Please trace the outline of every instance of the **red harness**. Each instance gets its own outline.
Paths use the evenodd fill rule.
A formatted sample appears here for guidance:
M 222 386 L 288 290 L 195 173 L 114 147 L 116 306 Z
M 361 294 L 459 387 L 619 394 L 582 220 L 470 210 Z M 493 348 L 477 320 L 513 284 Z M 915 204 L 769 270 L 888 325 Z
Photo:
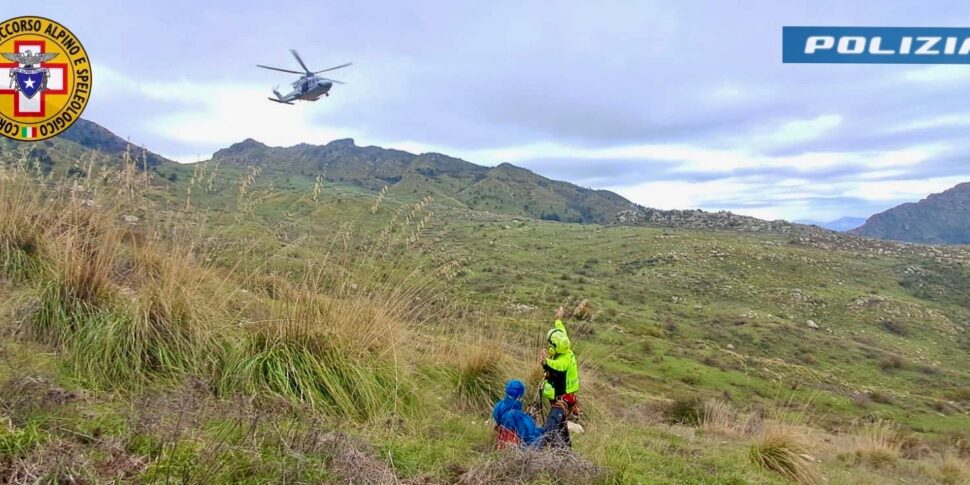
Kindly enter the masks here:
M 497 439 L 496 446 L 499 450 L 505 449 L 511 447 L 516 447 L 522 443 L 521 438 L 513 431 L 503 426 L 496 426 L 497 435 L 496 438 Z

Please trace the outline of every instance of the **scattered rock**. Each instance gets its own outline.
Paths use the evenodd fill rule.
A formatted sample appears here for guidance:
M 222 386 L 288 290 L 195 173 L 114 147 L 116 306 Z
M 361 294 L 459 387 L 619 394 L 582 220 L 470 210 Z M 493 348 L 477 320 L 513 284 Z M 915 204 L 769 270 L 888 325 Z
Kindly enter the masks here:
M 814 329 L 818 329 L 820 328 L 818 324 L 812 320 L 807 320 L 806 325 L 810 328 Z
M 524 313 L 534 311 L 537 307 L 534 305 L 519 303 L 510 305 L 510 308 L 513 312 L 518 313 Z
M 123 214 L 122 219 L 125 223 L 134 225 L 138 223 L 140 219 L 136 216 L 132 215 L 124 215 Z
M 854 251 L 871 255 L 890 256 L 902 256 L 906 255 L 933 258 L 938 262 L 953 262 L 964 264 L 970 261 L 970 252 L 965 247 L 955 246 L 940 247 L 893 241 L 873 239 L 849 233 L 838 232 L 815 226 L 797 224 L 782 220 L 768 221 L 732 213 L 727 211 L 711 212 L 699 210 L 661 210 L 641 207 L 635 209 L 620 211 L 615 218 L 615 223 L 623 225 L 636 225 L 653 227 L 710 230 L 725 230 L 741 232 L 776 233 L 790 236 L 789 243 L 826 250 Z M 710 252 L 710 257 L 719 259 L 726 254 L 716 249 Z

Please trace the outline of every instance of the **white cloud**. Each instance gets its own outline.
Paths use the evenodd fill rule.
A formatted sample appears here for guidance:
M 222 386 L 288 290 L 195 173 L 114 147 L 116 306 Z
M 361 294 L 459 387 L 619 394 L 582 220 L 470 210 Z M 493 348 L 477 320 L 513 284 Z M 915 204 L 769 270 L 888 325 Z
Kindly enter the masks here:
M 755 136 L 752 141 L 757 144 L 776 147 L 788 145 L 794 143 L 809 141 L 820 137 L 840 125 L 842 121 L 842 116 L 832 114 L 830 115 L 823 115 L 810 119 L 798 119 L 785 122 L 772 131 L 769 126 L 764 129 L 768 133 L 763 136 Z
M 629 186 L 616 186 L 607 188 L 646 206 L 661 209 L 686 209 L 709 208 L 719 201 L 730 200 L 741 202 L 748 200 L 761 194 L 761 184 L 737 178 L 698 182 L 693 182 L 673 180 L 653 181 Z
M 681 173 L 722 173 L 742 169 L 771 168 L 791 168 L 805 172 L 808 177 L 811 171 L 850 164 L 862 166 L 874 170 L 885 169 L 889 167 L 911 166 L 930 159 L 946 150 L 946 146 L 931 144 L 902 149 L 849 152 L 811 152 L 787 156 L 769 156 L 746 148 L 730 149 L 716 149 L 680 144 L 644 144 L 592 149 L 575 147 L 552 143 L 535 144 L 474 151 L 452 149 L 449 153 L 457 154 L 475 162 L 500 163 L 504 162 L 515 163 L 539 159 L 631 160 L 654 161 L 676 164 L 674 171 Z M 415 147 L 428 147 L 423 144 Z
M 897 125 L 888 130 L 890 134 L 916 130 L 951 127 L 965 127 L 970 126 L 970 116 L 962 113 L 960 114 L 947 114 L 939 116 L 919 119 Z
M 924 198 L 929 194 L 942 192 L 962 182 L 966 182 L 966 176 L 951 176 L 912 180 L 898 180 L 864 181 L 853 184 L 844 191 L 844 195 L 877 201 L 909 200 L 916 201 Z
M 970 80 L 970 70 L 968 70 L 966 65 L 932 65 L 934 66 L 924 67 L 908 70 L 902 73 L 901 78 L 906 81 L 916 83 L 948 83 L 965 82 Z
M 316 113 L 308 103 L 298 103 L 292 106 L 269 102 L 266 98 L 269 91 L 266 87 L 229 83 L 197 83 L 184 78 L 171 81 L 138 82 L 106 66 L 98 66 L 100 89 L 110 92 L 135 95 L 153 100 L 177 103 L 172 111 L 145 121 L 156 134 L 168 139 L 188 144 L 225 146 L 250 136 L 270 145 L 292 145 L 300 143 L 324 143 L 336 138 L 354 136 L 353 132 L 313 124 L 311 117 Z

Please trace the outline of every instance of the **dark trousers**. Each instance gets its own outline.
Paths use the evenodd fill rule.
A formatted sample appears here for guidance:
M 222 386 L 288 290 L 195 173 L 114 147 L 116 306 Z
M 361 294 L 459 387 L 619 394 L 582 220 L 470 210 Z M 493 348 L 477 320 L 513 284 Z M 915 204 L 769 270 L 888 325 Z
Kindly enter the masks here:
M 543 426 L 543 434 L 541 440 L 542 446 L 548 446 L 556 448 L 571 448 L 571 441 L 566 421 L 566 411 L 564 406 L 553 406 Z

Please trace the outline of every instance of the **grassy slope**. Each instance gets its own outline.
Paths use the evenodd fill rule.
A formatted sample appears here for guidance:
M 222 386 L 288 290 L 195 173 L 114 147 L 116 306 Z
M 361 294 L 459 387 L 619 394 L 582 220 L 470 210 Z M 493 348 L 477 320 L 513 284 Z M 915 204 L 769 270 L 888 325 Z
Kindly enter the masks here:
M 720 391 L 736 389 L 743 401 L 754 395 L 771 396 L 775 380 L 818 389 L 820 404 L 856 416 L 880 411 L 899 419 L 930 423 L 926 431 L 968 430 L 960 419 L 940 419 L 939 400 L 966 409 L 967 403 L 953 399 L 969 381 L 966 326 L 970 318 L 970 301 L 960 289 L 969 274 L 965 267 L 928 258 L 893 258 L 796 246 L 782 236 L 566 224 L 516 219 L 500 215 L 438 207 L 432 232 L 435 258 L 462 261 L 460 297 L 488 307 L 492 315 L 515 321 L 510 325 L 539 330 L 545 325 L 545 312 L 571 298 L 590 298 L 601 311 L 591 341 L 596 364 L 649 380 L 663 392 L 709 387 Z M 852 392 L 879 392 L 893 399 L 895 405 L 861 408 L 851 401 Z M 368 200 L 339 208 L 345 217 L 361 222 Z M 697 364 L 705 361 L 727 367 L 740 367 L 744 386 L 728 383 L 740 371 Z M 702 384 L 678 382 L 679 373 L 700 372 Z M 883 370 L 889 356 L 903 356 L 902 368 Z M 515 302 L 539 307 L 534 314 L 513 312 Z M 644 365 L 660 357 L 682 364 Z M 893 320 L 905 335 L 888 330 L 884 321 Z M 341 219 L 332 210 L 311 219 Z M 604 354 L 614 354 L 599 360 L 595 351 L 598 343 Z M 808 319 L 820 325 L 819 331 L 808 328 Z M 627 349 L 614 353 L 617 344 Z
M 461 260 L 462 269 L 455 297 L 481 310 L 521 342 L 544 329 L 547 310 L 571 299 L 589 298 L 600 311 L 589 335 L 582 337 L 579 349 L 600 375 L 609 376 L 611 392 L 625 397 L 617 405 L 698 391 L 711 395 L 726 395 L 743 407 L 767 403 L 795 387 L 794 395 L 813 402 L 820 420 L 834 429 L 858 418 L 890 418 L 930 437 L 960 436 L 970 431 L 964 387 L 970 380 L 965 327 L 970 318 L 967 298 L 959 289 L 968 276 L 965 268 L 924 258 L 876 258 L 851 252 L 836 252 L 792 245 L 785 237 L 550 223 L 454 209 L 438 206 L 430 246 L 421 257 Z M 362 221 L 366 199 L 339 208 L 346 218 Z M 311 219 L 340 218 L 328 210 Z M 931 274 L 913 277 L 912 267 Z M 518 304 L 537 307 L 522 313 Z M 806 321 L 815 321 L 821 328 L 812 330 Z M 885 321 L 896 322 L 891 331 Z
M 377 446 L 376 455 L 391 462 L 399 475 L 451 480 L 459 472 L 487 459 L 490 435 L 483 410 L 456 407 L 448 371 L 463 359 L 462 352 L 443 352 L 469 328 L 481 327 L 493 352 L 503 354 L 502 374 L 520 377 L 553 308 L 565 302 L 589 299 L 597 310 L 594 321 L 574 327 L 574 340 L 584 366 L 585 397 L 593 414 L 590 433 L 576 439 L 579 452 L 611 470 L 610 481 L 743 483 L 776 481 L 775 475 L 757 468 L 747 458 L 747 440 L 707 435 L 689 427 L 664 424 L 653 418 L 663 400 L 691 393 L 730 400 L 737 409 L 754 409 L 790 399 L 800 409 L 811 408 L 816 425 L 843 432 L 854 427 L 857 419 L 890 418 L 932 445 L 965 439 L 970 431 L 966 385 L 968 376 L 966 268 L 922 258 L 877 258 L 792 245 L 781 236 L 664 230 L 550 223 L 457 209 L 446 205 L 434 205 L 434 222 L 417 245 L 403 257 L 415 266 L 458 260 L 459 276 L 446 294 L 450 310 L 419 328 L 414 342 L 417 397 L 425 409 L 397 423 L 354 425 L 350 431 Z M 336 226 L 351 220 L 361 234 L 375 234 L 409 195 L 393 197 L 372 215 L 373 194 L 353 187 L 325 185 L 319 207 L 309 208 L 295 200 L 313 190 L 312 178 L 266 173 L 249 191 L 257 219 L 238 213 L 238 182 L 246 170 L 223 165 L 209 188 L 200 181 L 188 200 L 193 213 L 208 205 L 206 230 L 225 243 L 223 257 L 228 265 L 244 254 L 242 265 L 263 272 L 300 271 L 302 261 L 331 243 Z M 4 338 L 4 380 L 41 376 L 55 387 L 84 397 L 52 409 L 28 412 L 22 423 L 38 420 L 44 433 L 69 442 L 91 418 L 121 423 L 107 430 L 107 437 L 124 438 L 126 453 L 154 462 L 149 473 L 168 455 L 138 448 L 131 439 L 130 394 L 93 394 L 63 371 L 58 358 L 31 343 Z M 901 460 L 887 470 L 860 466 L 832 450 L 819 452 L 823 473 L 836 483 L 883 483 L 887 476 L 913 481 L 938 473 L 915 460 Z M 177 174 L 177 183 L 157 182 L 163 190 L 148 195 L 169 207 L 159 218 L 178 221 L 194 166 L 162 168 L 162 175 Z M 273 460 L 280 447 L 252 456 L 239 444 L 225 450 L 225 459 L 246 463 L 268 476 L 280 470 L 259 464 Z M 308 453 L 308 467 L 334 468 L 332 456 Z M 201 442 L 218 439 L 205 433 L 214 418 L 206 417 L 192 433 Z M 162 385 L 138 393 L 164 396 L 177 391 Z M 4 298 L 6 311 L 16 309 L 20 300 Z M 44 414 L 63 416 L 55 426 Z M 21 290 L 6 284 L 4 296 Z M 81 445 L 104 444 L 99 437 Z M 808 328 L 808 319 L 822 328 Z

